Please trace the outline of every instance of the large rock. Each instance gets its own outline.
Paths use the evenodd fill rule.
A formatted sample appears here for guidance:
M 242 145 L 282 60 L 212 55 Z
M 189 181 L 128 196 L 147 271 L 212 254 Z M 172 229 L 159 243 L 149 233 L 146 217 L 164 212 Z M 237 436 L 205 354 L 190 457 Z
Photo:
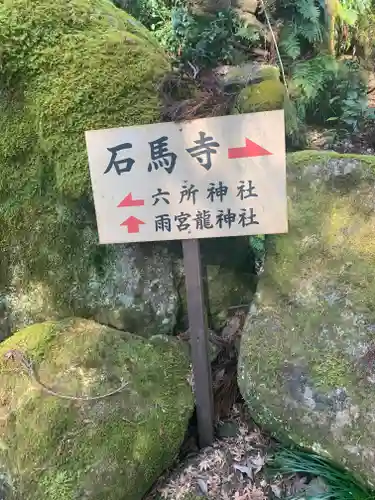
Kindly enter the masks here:
M 99 322 L 148 337 L 156 333 L 170 334 L 176 322 L 179 305 L 178 292 L 175 282 L 171 257 L 166 248 L 143 245 L 137 246 L 118 245 L 107 249 L 101 256 L 101 260 L 96 263 L 95 258 L 102 250 L 95 246 L 96 239 L 93 227 L 89 227 L 83 232 L 81 244 L 76 248 L 77 258 L 72 264 L 74 268 L 70 269 L 61 256 L 61 264 L 68 267 L 59 268 L 50 263 L 46 269 L 46 275 L 28 276 L 28 269 L 16 265 L 8 272 L 9 280 L 0 299 L 0 336 L 4 338 L 20 327 L 36 322 L 66 317 L 74 313 L 79 314 L 83 317 L 93 317 Z M 54 282 L 53 278 L 57 274 L 63 281 Z M 63 246 L 59 251 L 64 252 Z
M 374 277 L 375 255 L 375 158 L 324 153 L 305 152 L 288 155 L 288 181 L 290 229 L 288 234 L 269 238 L 265 270 L 258 289 L 257 298 L 244 330 L 239 363 L 239 385 L 255 419 L 275 433 L 280 438 L 287 438 L 327 453 L 336 460 L 363 474 L 369 481 L 374 481 L 375 467 L 375 282 Z
M 149 123 L 160 120 L 160 103 L 157 86 L 164 73 L 169 70 L 169 62 L 152 37 L 139 23 L 106 0 L 57 0 L 52 3 L 47 0 L 0 2 L 1 59 L 0 113 L 0 338 L 28 323 L 71 314 L 95 318 L 116 327 L 144 334 L 170 331 L 174 326 L 177 307 L 177 294 L 173 282 L 169 257 L 156 248 L 98 247 L 84 135 L 84 130 Z
M 5 500 L 71 500 L 75 499 L 96 500 L 140 500 L 164 469 L 172 464 L 182 442 L 193 407 L 192 391 L 187 381 L 190 372 L 188 359 L 181 345 L 169 337 L 160 336 L 147 340 L 87 320 L 71 319 L 58 323 L 48 322 L 31 326 L 17 333 L 0 345 L 0 481 L 6 491 Z M 59 396 L 49 395 L 25 372 L 18 354 L 7 360 L 6 355 L 11 350 L 21 350 L 24 355 L 33 360 L 37 378 L 45 385 L 52 388 Z M 94 401 L 70 400 L 61 396 L 94 397 L 111 392 L 124 384 L 128 384 L 120 393 Z

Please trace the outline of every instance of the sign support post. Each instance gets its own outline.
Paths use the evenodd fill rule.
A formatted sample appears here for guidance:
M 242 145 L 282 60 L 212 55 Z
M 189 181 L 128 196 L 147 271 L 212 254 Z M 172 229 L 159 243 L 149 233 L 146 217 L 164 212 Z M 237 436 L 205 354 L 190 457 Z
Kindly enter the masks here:
M 194 381 L 198 427 L 199 443 L 200 447 L 210 446 L 214 438 L 214 410 L 211 366 L 209 354 L 209 347 L 207 321 L 203 289 L 202 270 L 199 239 L 192 239 L 182 241 L 183 248 L 184 264 L 186 281 L 188 316 Z

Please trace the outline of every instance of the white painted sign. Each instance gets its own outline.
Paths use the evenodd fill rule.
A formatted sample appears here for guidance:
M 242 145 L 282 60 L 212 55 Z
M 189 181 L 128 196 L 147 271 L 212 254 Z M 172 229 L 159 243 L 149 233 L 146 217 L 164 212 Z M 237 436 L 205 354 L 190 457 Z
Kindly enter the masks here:
M 163 123 L 140 126 L 87 131 L 86 139 L 100 244 L 116 243 L 234 236 L 258 234 L 284 233 L 288 230 L 287 215 L 284 113 L 282 110 L 202 119 L 179 123 Z

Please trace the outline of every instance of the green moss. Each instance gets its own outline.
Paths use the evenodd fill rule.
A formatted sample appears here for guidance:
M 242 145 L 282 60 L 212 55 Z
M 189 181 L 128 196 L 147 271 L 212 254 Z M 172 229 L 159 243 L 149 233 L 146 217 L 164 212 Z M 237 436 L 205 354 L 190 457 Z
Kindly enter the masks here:
M 242 113 L 266 111 L 281 109 L 282 110 L 285 96 L 285 90 L 283 85 L 279 80 L 273 79 L 267 79 L 257 84 L 251 85 L 241 91 L 237 99 L 235 106 L 235 112 Z
M 106 0 L 58 0 L 52 4 L 48 0 L 0 2 L 1 79 L 0 126 L 0 289 L 13 281 L 12 286 L 19 290 L 41 284 L 48 291 L 50 304 L 63 316 L 72 312 L 72 291 L 90 280 L 94 269 L 99 272 L 101 265 L 111 251 L 111 247 L 98 247 L 84 134 L 85 130 L 151 123 L 160 120 L 160 102 L 157 86 L 164 73 L 169 70 L 169 61 L 148 32 L 138 22 Z
M 133 500 L 142 496 L 164 469 L 170 465 L 179 449 L 193 405 L 191 390 L 186 381 L 190 362 L 177 342 L 159 337 L 158 343 L 150 343 L 140 338 L 87 321 L 76 319 L 57 323 L 47 323 L 26 328 L 1 344 L 0 356 L 1 440 L 0 458 L 3 470 L 17 487 L 17 498 L 28 498 L 28 500 L 74 498 L 80 494 L 91 500 Z M 122 393 L 96 402 L 70 401 L 47 395 L 24 374 L 20 365 L 12 361 L 5 361 L 4 354 L 8 349 L 21 349 L 34 361 L 41 379 L 60 393 L 93 396 L 108 392 L 126 380 L 129 384 Z
M 280 71 L 278 67 L 270 65 L 263 65 L 259 70 L 259 77 L 263 79 L 264 80 L 274 80 L 279 81 L 280 79 Z
M 334 352 L 328 352 L 326 356 L 322 359 L 322 353 L 317 350 L 317 358 L 309 366 L 309 372 L 315 382 L 315 387 L 328 391 L 335 387 L 345 387 L 349 381 L 354 382 L 351 380 L 350 374 L 352 370 L 352 363 L 344 359 L 339 354 L 335 356 Z
M 330 160 L 340 159 L 353 160 L 357 160 L 364 164 L 369 165 L 375 165 L 375 156 L 368 155 L 350 154 L 345 154 L 334 152 L 323 152 L 315 150 L 307 150 L 303 151 L 300 151 L 287 154 L 288 160 L 288 166 L 291 167 L 293 166 L 308 165 L 312 163 L 326 163 Z

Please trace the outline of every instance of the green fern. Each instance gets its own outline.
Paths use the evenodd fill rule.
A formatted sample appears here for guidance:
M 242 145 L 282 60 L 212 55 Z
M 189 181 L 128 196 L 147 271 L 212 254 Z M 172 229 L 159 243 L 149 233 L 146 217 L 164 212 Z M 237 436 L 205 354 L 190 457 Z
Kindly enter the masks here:
M 254 26 L 249 26 L 242 23 L 235 32 L 235 36 L 248 42 L 251 44 L 253 44 L 260 40 L 260 31 L 258 27 Z
M 321 43 L 323 40 L 323 26 L 319 23 L 311 22 L 307 22 L 299 25 L 299 30 L 300 36 L 304 38 L 312 44 L 317 43 Z
M 303 18 L 314 23 L 318 23 L 320 18 L 321 12 L 318 5 L 316 5 L 314 1 L 308 0 L 299 0 L 296 4 L 296 8 Z
M 332 56 L 326 55 L 321 55 L 309 60 L 299 62 L 293 67 L 292 74 L 292 78 L 291 82 L 293 87 L 298 91 L 300 98 L 306 101 L 310 104 L 313 104 L 328 81 L 334 79 L 337 72 L 337 61 Z
M 301 54 L 301 49 L 299 40 L 297 35 L 293 27 L 294 26 L 288 27 L 287 25 L 281 32 L 279 47 L 282 54 L 295 61 Z

